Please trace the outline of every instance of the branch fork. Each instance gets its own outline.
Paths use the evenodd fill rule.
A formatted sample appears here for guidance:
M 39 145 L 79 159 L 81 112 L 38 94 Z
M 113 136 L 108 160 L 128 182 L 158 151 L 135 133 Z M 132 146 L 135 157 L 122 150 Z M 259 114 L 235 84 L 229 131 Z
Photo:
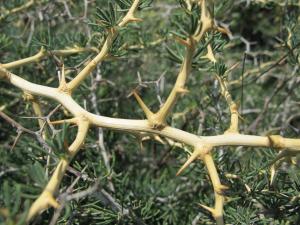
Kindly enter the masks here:
M 201 144 L 200 146 L 196 146 L 193 152 L 186 162 L 184 164 L 178 171 L 176 174 L 176 176 L 180 175 L 183 171 L 184 170 L 193 162 L 197 159 L 199 159 L 203 160 L 205 155 L 210 153 L 211 149 L 212 151 L 212 146 L 207 144 L 208 145 L 205 145 Z
M 107 56 L 110 48 L 117 35 L 118 29 L 111 29 L 101 50 L 95 58 L 70 82 L 66 83 L 65 79 L 64 68 L 63 69 L 60 84 L 58 88 L 52 88 L 35 84 L 7 71 L 8 68 L 14 68 L 28 63 L 33 61 L 34 57 L 40 58 L 43 52 L 39 52 L 36 56 L 22 60 L 16 61 L 9 64 L 0 64 L 0 79 L 8 80 L 13 85 L 34 96 L 40 96 L 52 99 L 62 104 L 64 108 L 70 112 L 74 117 L 70 119 L 50 122 L 53 124 L 72 123 L 78 126 L 77 134 L 75 139 L 68 149 L 66 156 L 61 159 L 48 183 L 41 194 L 32 205 L 29 211 L 27 218 L 28 223 L 37 215 L 51 206 L 55 208 L 59 207 L 59 203 L 55 199 L 62 179 L 72 159 L 80 149 L 86 138 L 90 125 L 132 133 L 147 134 L 159 142 L 162 136 L 169 144 L 179 143 L 193 147 L 194 151 L 177 173 L 177 176 L 193 162 L 198 159 L 202 160 L 206 167 L 212 183 L 215 197 L 215 203 L 214 207 L 205 206 L 200 204 L 200 206 L 212 213 L 218 225 L 224 225 L 223 217 L 224 193 L 229 187 L 222 185 L 211 153 L 212 149 L 219 146 L 253 146 L 270 147 L 281 150 L 286 149 L 278 157 L 275 162 L 286 156 L 292 156 L 300 151 L 300 139 L 294 139 L 284 138 L 278 135 L 265 136 L 260 136 L 239 134 L 238 127 L 238 106 L 233 100 L 227 88 L 227 81 L 217 77 L 221 87 L 221 93 L 226 100 L 230 109 L 231 117 L 231 123 L 229 128 L 224 134 L 213 136 L 198 136 L 176 128 L 166 125 L 166 118 L 170 113 L 180 94 L 185 94 L 189 91 L 185 88 L 186 81 L 191 69 L 192 60 L 195 49 L 195 45 L 201 40 L 207 31 L 214 28 L 213 19 L 207 7 L 208 0 L 198 0 L 201 8 L 201 17 L 196 31 L 194 35 L 186 40 L 178 39 L 179 42 L 186 46 L 186 53 L 175 84 L 165 103 L 158 112 L 154 113 L 150 110 L 136 92 L 132 92 L 146 115 L 148 121 L 140 120 L 114 118 L 106 117 L 90 113 L 81 107 L 71 96 L 71 91 L 75 90 L 88 75 L 93 71 L 97 64 L 104 60 Z M 138 8 L 139 0 L 134 0 L 131 8 L 118 26 L 121 27 L 130 22 L 136 22 L 141 20 L 134 17 L 134 11 Z
M 11 73 L 2 67 L 1 66 L 4 66 L 2 65 L 4 64 L 0 65 L 0 75 L 0 79 L 2 79 L 10 81 L 11 75 Z
M 231 95 L 228 89 L 228 83 L 226 79 L 226 78 L 221 77 L 218 75 L 216 75 L 216 77 L 220 85 L 221 91 L 220 91 L 222 96 L 224 97 L 229 107 L 231 116 L 230 124 L 229 128 L 223 133 L 226 134 L 239 133 L 239 126 L 238 128 L 239 123 L 239 119 L 240 115 L 239 116 L 238 108 L 239 108 L 235 101 L 233 100 Z

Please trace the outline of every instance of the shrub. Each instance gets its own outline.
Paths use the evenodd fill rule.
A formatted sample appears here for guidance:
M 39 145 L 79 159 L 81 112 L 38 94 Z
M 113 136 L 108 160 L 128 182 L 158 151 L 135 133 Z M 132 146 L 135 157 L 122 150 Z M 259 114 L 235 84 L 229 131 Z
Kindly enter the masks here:
M 1 158 L 0 221 L 5 224 L 210 224 L 214 221 L 218 224 L 299 224 L 299 171 L 297 154 L 300 150 L 299 94 L 299 3 L 294 1 L 230 1 L 194 0 L 162 1 L 143 0 L 79 1 L 15 0 L 1 3 L 0 66 L 0 114 L 2 118 L 0 134 Z

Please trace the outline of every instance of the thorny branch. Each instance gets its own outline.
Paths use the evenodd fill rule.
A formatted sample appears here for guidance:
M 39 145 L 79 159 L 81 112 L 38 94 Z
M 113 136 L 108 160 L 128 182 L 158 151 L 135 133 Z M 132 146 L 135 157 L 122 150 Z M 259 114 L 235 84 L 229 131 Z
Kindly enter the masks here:
M 39 85 L 33 83 L 25 80 L 7 70 L 40 60 L 49 55 L 46 51 L 42 49 L 36 55 L 10 63 L 0 64 L 0 79 L 4 80 L 19 88 L 31 96 L 39 96 L 52 99 L 58 102 L 74 116 L 71 119 L 53 122 L 52 124 L 70 123 L 75 124 L 78 128 L 76 138 L 66 151 L 66 155 L 60 160 L 56 168 L 44 190 L 31 206 L 27 218 L 28 223 L 37 215 L 50 207 L 59 208 L 60 204 L 56 199 L 61 181 L 72 159 L 80 149 L 84 142 L 90 127 L 95 126 L 100 129 L 104 128 L 136 134 L 146 134 L 151 136 L 160 137 L 193 147 L 194 150 L 189 158 L 177 173 L 178 175 L 193 162 L 198 159 L 202 160 L 206 167 L 213 186 L 215 197 L 215 206 L 211 207 L 200 205 L 211 213 L 218 225 L 224 224 L 223 217 L 223 209 L 224 201 L 223 192 L 228 188 L 222 185 L 211 152 L 220 146 L 253 146 L 270 147 L 279 151 L 283 149 L 296 153 L 300 152 L 300 139 L 295 139 L 285 138 L 279 135 L 263 136 L 247 135 L 238 133 L 238 108 L 231 96 L 227 87 L 228 81 L 218 76 L 217 78 L 221 87 L 221 93 L 226 100 L 229 106 L 231 114 L 231 124 L 228 130 L 222 134 L 214 136 L 198 136 L 167 125 L 166 120 L 170 113 L 179 96 L 188 92 L 185 86 L 189 74 L 191 70 L 192 60 L 196 45 L 201 41 L 205 34 L 211 30 L 222 30 L 215 25 L 213 16 L 208 8 L 212 6 L 212 2 L 208 0 L 195 1 L 201 7 L 201 16 L 198 22 L 198 26 L 194 34 L 185 40 L 176 37 L 177 41 L 185 46 L 186 52 L 175 84 L 166 101 L 156 113 L 153 113 L 135 91 L 134 94 L 140 106 L 145 112 L 147 120 L 137 120 L 113 118 L 101 116 L 95 109 L 96 115 L 87 111 L 75 102 L 71 94 L 96 67 L 101 62 L 108 56 L 110 47 L 118 34 L 118 29 L 114 28 L 109 29 L 107 37 L 100 51 L 93 49 L 83 49 L 77 48 L 54 51 L 50 54 L 57 55 L 66 55 L 78 53 L 85 51 L 94 51 L 98 53 L 70 82 L 66 82 L 64 66 L 62 72 L 59 88 L 55 88 Z M 134 16 L 140 0 L 134 0 L 131 7 L 125 16 L 118 25 L 119 28 L 126 26 L 128 23 L 142 21 Z M 26 132 L 32 135 L 36 135 L 36 133 L 25 128 L 0 111 L 0 115 L 8 122 L 23 132 Z M 84 192 L 68 196 L 67 201 L 80 196 L 84 196 L 96 190 L 97 186 L 93 186 Z M 208 46 L 208 57 L 215 63 L 211 46 Z M 36 104 L 36 115 L 41 116 L 40 110 Z M 43 128 L 43 123 L 39 125 Z

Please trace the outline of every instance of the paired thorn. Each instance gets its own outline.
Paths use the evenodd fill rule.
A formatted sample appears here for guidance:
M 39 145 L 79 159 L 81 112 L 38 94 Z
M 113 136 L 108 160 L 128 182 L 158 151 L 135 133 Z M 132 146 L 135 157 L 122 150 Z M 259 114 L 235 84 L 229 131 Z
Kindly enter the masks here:
M 137 133 L 133 135 L 137 138 L 137 139 L 139 143 L 140 148 L 143 152 L 144 147 L 143 144 L 143 142 L 148 140 L 152 140 L 156 141 L 161 144 L 166 145 L 166 143 L 159 135 L 155 134 L 147 134 L 141 133 Z
M 63 92 L 68 93 L 66 94 L 71 94 L 71 90 L 68 86 L 68 83 L 66 82 L 65 71 L 65 67 L 63 63 L 62 65 L 59 78 L 59 85 L 58 89 L 62 91 Z
M 152 136 L 153 140 L 154 140 L 164 145 L 167 143 L 158 135 L 156 134 Z M 151 140 L 151 137 L 150 138 Z
M 165 123 L 164 118 L 160 113 L 153 113 L 146 105 L 140 97 L 136 92 L 134 89 L 133 93 L 138 103 L 144 112 L 149 123 L 151 127 L 151 128 L 155 129 L 159 129 L 159 130 L 164 128 L 165 127 Z
M 31 93 L 24 91 L 23 95 L 22 96 L 24 101 L 34 101 L 35 99 L 35 98 Z
M 61 71 L 60 82 L 60 86 L 62 86 L 66 85 L 65 72 L 65 67 L 63 63 L 62 66 Z
M 274 184 L 276 172 L 276 168 L 277 169 L 275 164 L 273 164 L 270 169 L 270 185 L 273 186 Z

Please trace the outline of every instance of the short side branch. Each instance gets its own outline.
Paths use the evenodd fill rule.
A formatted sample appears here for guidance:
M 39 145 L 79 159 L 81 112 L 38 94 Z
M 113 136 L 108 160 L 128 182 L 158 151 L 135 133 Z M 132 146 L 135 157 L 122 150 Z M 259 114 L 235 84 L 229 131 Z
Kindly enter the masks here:
M 72 47 L 74 48 L 69 48 L 65 49 L 48 51 L 43 48 L 41 48 L 39 52 L 32 56 L 22 59 L 7 63 L 1 64 L 0 63 L 0 67 L 7 69 L 17 68 L 31 63 L 37 62 L 45 58 L 46 57 L 53 55 L 56 56 L 66 56 L 80 53 L 85 52 L 98 52 L 98 50 L 94 48 L 90 48 Z
M 214 190 L 215 198 L 215 204 L 214 208 L 206 207 L 208 206 L 200 205 L 200 206 L 211 212 L 213 217 L 215 218 L 217 225 L 222 225 L 224 224 L 223 217 L 223 210 L 224 200 L 223 193 L 227 188 L 227 187 L 221 184 L 218 173 L 213 160 L 211 153 L 209 153 L 205 155 L 204 154 L 203 161 L 208 171 L 208 173 L 211 179 Z
M 55 200 L 55 196 L 57 193 L 59 186 L 68 166 L 72 159 L 76 154 L 79 150 L 84 141 L 88 131 L 89 127 L 89 121 L 84 118 L 80 118 L 78 121 L 78 130 L 76 138 L 72 144 L 69 148 L 67 157 L 61 159 L 47 185 L 44 189 L 40 196 L 35 201 L 30 208 L 29 212 L 27 216 L 27 222 L 29 222 L 37 215 L 43 211 L 50 207 L 58 208 L 59 206 L 58 202 Z
M 107 57 L 110 49 L 114 41 L 118 34 L 118 28 L 124 27 L 126 25 L 130 22 L 132 22 L 141 21 L 134 17 L 134 13 L 136 10 L 139 4 L 139 0 L 134 0 L 134 1 L 131 7 L 123 19 L 118 25 L 117 28 L 110 28 L 108 31 L 108 35 L 101 50 L 97 56 L 92 60 L 91 60 L 85 68 L 78 74 L 77 74 L 75 78 L 67 84 L 70 91 L 72 91 L 78 87 L 81 83 L 95 68 L 95 67 Z
M 229 107 L 231 115 L 230 125 L 228 129 L 224 132 L 227 133 L 239 133 L 238 122 L 239 124 L 239 119 L 238 106 L 232 98 L 232 97 L 228 89 L 228 83 L 226 79 L 226 78 L 221 77 L 218 75 L 216 76 L 219 82 L 221 89 L 221 93 L 222 95 L 225 99 Z
M 192 65 L 193 57 L 195 50 L 196 44 L 201 41 L 205 33 L 214 27 L 212 16 L 208 9 L 207 0 L 198 1 L 201 8 L 201 16 L 196 30 L 194 34 L 190 37 L 185 40 L 178 37 L 175 38 L 179 43 L 183 44 L 186 48 L 186 52 L 185 57 L 183 61 L 175 84 L 166 101 L 157 113 L 146 114 L 150 126 L 155 129 L 163 129 L 166 125 L 166 120 L 177 100 L 179 95 L 187 93 L 189 91 L 185 87 L 186 82 L 191 70 Z M 142 101 L 136 97 L 140 105 Z

